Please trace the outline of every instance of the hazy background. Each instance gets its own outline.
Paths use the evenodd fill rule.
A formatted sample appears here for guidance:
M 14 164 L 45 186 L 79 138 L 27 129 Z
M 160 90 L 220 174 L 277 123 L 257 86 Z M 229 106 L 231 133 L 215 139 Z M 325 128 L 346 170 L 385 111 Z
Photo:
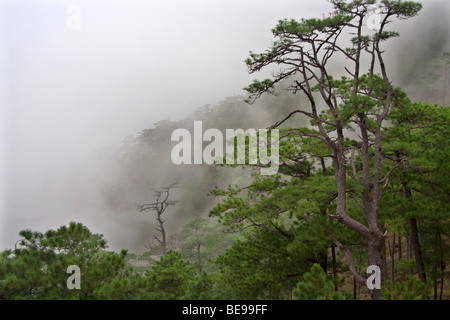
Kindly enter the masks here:
M 250 50 L 257 52 L 265 50 L 272 40 L 270 29 L 282 18 L 320 17 L 332 7 L 324 0 L 108 0 L 65 1 L 61 0 L 0 0 L 0 250 L 13 247 L 20 230 L 28 228 L 43 231 L 54 228 L 73 220 L 85 223 L 92 231 L 103 233 L 113 248 L 126 247 L 133 242 L 133 225 L 126 219 L 114 220 L 103 206 L 99 189 L 107 184 L 103 178 L 116 174 L 112 168 L 102 174 L 97 186 L 91 179 L 84 185 L 82 180 L 72 181 L 78 170 L 86 172 L 85 162 L 120 144 L 125 137 L 137 134 L 162 119 L 178 120 L 207 104 L 212 104 L 226 97 L 242 94 L 242 88 L 254 79 L 256 75 L 248 75 L 243 62 Z M 448 48 L 449 29 L 448 0 L 425 1 L 422 16 L 404 23 L 402 41 L 393 45 L 390 63 L 399 71 L 405 66 L 399 65 L 409 58 L 416 63 Z M 71 4 L 80 8 L 80 29 L 69 29 L 66 21 L 72 17 L 67 11 Z

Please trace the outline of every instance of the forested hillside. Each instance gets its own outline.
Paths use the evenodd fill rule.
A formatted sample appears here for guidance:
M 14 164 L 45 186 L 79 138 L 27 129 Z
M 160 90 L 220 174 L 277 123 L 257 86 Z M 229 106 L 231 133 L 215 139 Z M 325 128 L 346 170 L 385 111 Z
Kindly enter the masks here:
M 127 137 L 120 146 L 101 155 L 100 165 L 80 174 L 78 183 L 89 184 L 91 173 L 104 170 L 104 188 L 98 193 L 115 214 L 110 217 L 118 220 L 135 219 L 139 225 L 132 248 L 108 250 L 108 240 L 76 221 L 54 230 L 40 231 L 25 230 L 20 233 L 15 247 L 0 254 L 0 299 L 188 299 L 192 300 L 237 299 L 328 300 L 374 299 L 397 300 L 450 300 L 450 240 L 449 175 L 450 95 L 448 74 L 450 55 L 447 51 L 427 53 L 427 64 L 420 67 L 410 64 L 390 70 L 385 43 L 402 41 L 395 28 L 402 20 L 415 19 L 423 5 L 412 1 L 381 0 L 379 28 L 368 32 L 364 24 L 375 1 L 332 1 L 335 11 L 319 19 L 281 20 L 272 30 L 275 41 L 262 53 L 251 52 L 246 62 L 248 71 L 258 77 L 260 71 L 270 70 L 273 78 L 256 80 L 245 89 L 249 96 L 229 97 L 216 104 L 202 107 L 188 117 L 178 121 L 162 120 L 133 137 Z M 246 165 L 208 164 L 174 164 L 170 154 L 178 142 L 170 140 L 172 133 L 180 127 L 194 133 L 194 121 L 201 121 L 204 129 L 260 129 L 279 130 L 279 168 L 275 175 L 260 174 L 266 163 L 249 164 L 249 150 Z M 80 288 L 68 290 L 67 266 L 78 266 L 81 271 Z M 368 266 L 379 267 L 381 287 L 369 285 Z M 267 147 L 272 154 L 277 146 L 272 144 Z

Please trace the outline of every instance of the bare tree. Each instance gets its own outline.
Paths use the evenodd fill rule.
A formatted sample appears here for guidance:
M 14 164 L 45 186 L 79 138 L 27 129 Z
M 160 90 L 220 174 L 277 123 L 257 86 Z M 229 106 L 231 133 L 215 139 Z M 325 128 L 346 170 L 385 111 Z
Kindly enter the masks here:
M 159 226 L 154 228 L 161 233 L 161 240 L 155 234 L 154 237 L 161 245 L 162 247 L 162 254 L 165 254 L 167 249 L 166 231 L 164 227 L 165 220 L 163 220 L 162 216 L 165 211 L 167 207 L 175 205 L 178 201 L 169 200 L 170 193 L 171 189 L 176 188 L 176 184 L 172 184 L 168 186 L 154 192 L 155 202 L 147 204 L 138 205 L 139 212 L 156 211 L 156 219 L 159 225 Z

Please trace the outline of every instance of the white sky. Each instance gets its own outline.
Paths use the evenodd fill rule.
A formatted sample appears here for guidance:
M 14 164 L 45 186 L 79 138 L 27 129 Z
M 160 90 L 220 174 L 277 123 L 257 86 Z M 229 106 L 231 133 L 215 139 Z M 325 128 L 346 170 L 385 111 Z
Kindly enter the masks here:
M 25 204 L 33 193 L 53 177 L 63 173 L 94 150 L 110 145 L 118 145 L 126 136 L 135 135 L 162 119 L 176 120 L 191 113 L 195 108 L 215 103 L 228 96 L 243 94 L 242 89 L 255 77 L 248 75 L 243 62 L 250 50 L 264 50 L 271 42 L 270 30 L 279 19 L 286 17 L 303 17 L 322 14 L 317 1 L 274 0 L 119 0 L 0 0 L 0 223 L 0 250 L 11 246 L 10 237 L 25 228 L 35 229 L 51 217 L 41 216 L 31 219 L 36 225 L 28 225 L 29 220 L 11 228 L 12 215 L 26 215 L 23 210 L 36 211 Z M 68 11 L 69 5 L 76 5 L 80 10 L 80 29 L 72 30 L 67 27 L 67 21 L 72 15 Z M 328 3 L 321 2 L 320 6 L 331 7 Z
M 80 150 L 100 147 L 105 144 L 117 144 L 126 136 L 135 134 L 161 119 L 177 119 L 188 114 L 195 108 L 216 102 L 224 97 L 243 93 L 241 89 L 254 77 L 247 75 L 243 62 L 250 49 L 264 49 L 270 42 L 270 30 L 279 18 L 289 16 L 296 11 L 303 17 L 307 11 L 313 12 L 312 1 L 266 1 L 256 0 L 246 1 L 212 0 L 201 1 L 181 0 L 122 1 L 100 0 L 79 1 L 11 0 L 2 2 L 3 55 L 2 78 L 6 91 L 1 117 L 7 121 L 4 128 L 8 158 L 17 165 L 17 161 L 28 163 L 31 153 L 34 162 L 42 155 L 55 154 L 48 166 L 60 163 L 57 153 L 72 157 L 80 156 Z M 80 7 L 81 30 L 69 30 L 65 24 L 71 15 L 66 12 L 70 3 Z

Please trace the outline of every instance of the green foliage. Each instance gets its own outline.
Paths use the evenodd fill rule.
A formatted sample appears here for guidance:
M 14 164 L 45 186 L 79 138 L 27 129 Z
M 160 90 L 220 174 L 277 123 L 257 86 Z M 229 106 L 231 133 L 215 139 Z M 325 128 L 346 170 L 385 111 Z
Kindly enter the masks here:
M 335 11 L 323 19 L 281 20 L 272 31 L 276 39 L 265 53 L 259 54 L 251 53 L 246 62 L 250 73 L 258 72 L 270 66 L 276 66 L 279 71 L 273 73 L 273 78 L 260 82 L 256 81 L 246 88 L 250 99 L 257 99 L 265 93 L 273 94 L 275 85 L 280 82 L 291 82 L 289 88 L 293 93 L 302 92 L 310 106 L 307 110 L 303 108 L 297 112 L 309 117 L 311 128 L 297 127 L 284 130 L 280 147 L 280 176 L 265 184 L 259 183 L 265 179 L 255 178 L 256 183 L 240 194 L 231 192 L 211 213 L 233 230 L 246 230 L 246 240 L 238 243 L 218 260 L 222 265 L 232 269 L 230 279 L 241 273 L 240 283 L 247 281 L 244 287 L 254 289 L 250 296 L 266 295 L 262 287 L 269 288 L 271 294 L 279 294 L 283 291 L 274 287 L 290 288 L 280 280 L 290 274 L 287 270 L 278 270 L 278 278 L 272 278 L 272 282 L 257 281 L 257 277 L 250 278 L 244 267 L 256 270 L 257 275 L 264 273 L 257 265 L 271 266 L 270 262 L 279 259 L 276 253 L 270 251 L 271 244 L 276 243 L 284 257 L 317 262 L 324 259 L 331 240 L 328 235 L 333 234 L 333 241 L 355 237 L 354 230 L 372 247 L 368 260 L 380 262 L 379 250 L 384 240 L 380 227 L 384 224 L 378 218 L 379 204 L 393 171 L 408 160 L 401 157 L 397 162 L 384 153 L 383 124 L 389 112 L 411 103 L 400 89 L 392 87 L 382 56 L 381 43 L 399 35 L 396 31 L 385 30 L 391 18 L 406 19 L 417 15 L 423 5 L 409 1 L 381 1 L 377 6 L 382 17 L 380 29 L 374 32 L 363 29 L 364 20 L 370 15 L 376 0 L 339 1 L 332 0 Z M 328 61 L 340 55 L 349 60 L 352 66 L 344 70 L 351 76 L 335 80 L 329 72 Z M 341 36 L 347 28 L 351 29 L 350 48 L 341 47 Z M 238 266 L 232 255 L 245 250 L 253 253 L 243 257 L 244 263 Z M 290 264 L 283 260 L 284 264 L 293 267 L 297 276 L 305 272 L 304 265 Z M 334 210 L 336 219 L 342 222 L 349 230 L 340 229 L 329 217 Z M 369 60 L 366 74 L 361 74 L 364 54 Z M 318 104 L 327 106 L 320 114 L 317 110 Z M 261 246 L 269 249 L 263 254 L 256 249 Z M 358 135 L 348 135 L 347 131 L 358 131 Z M 331 176 L 336 170 L 336 177 Z
M 268 79 L 262 80 L 264 81 L 255 80 L 252 84 L 245 88 L 246 91 L 252 94 L 256 94 L 257 92 L 261 92 L 261 91 L 274 93 L 273 89 L 275 84 L 272 80 Z M 249 59 L 245 62 L 249 65 L 255 61 L 260 61 L 264 59 L 264 56 L 252 54 L 251 52 L 251 56 L 253 60 L 253 61 Z M 246 102 L 250 102 L 250 100 L 245 100 Z
M 385 156 L 387 160 L 400 165 L 398 170 L 394 171 L 390 178 L 391 182 L 388 190 L 382 200 L 380 210 L 381 215 L 391 225 L 407 225 L 409 219 L 414 218 L 418 221 L 422 252 L 425 268 L 429 270 L 433 280 L 442 277 L 440 266 L 450 251 L 450 247 L 442 241 L 442 237 L 448 237 L 450 233 L 450 209 L 448 200 L 450 180 L 448 174 L 450 167 L 448 160 L 450 156 L 450 145 L 447 138 L 450 133 L 450 108 L 434 106 L 423 103 L 413 103 L 408 101 L 391 110 L 389 115 L 392 125 L 384 129 L 385 145 Z M 409 231 L 407 227 L 405 232 L 407 235 Z
M 63 226 L 56 230 L 49 230 L 44 234 L 27 230 L 19 232 L 22 238 L 19 242 L 20 248 L 3 252 L 0 259 L 0 274 L 3 278 L 0 284 L 0 296 L 6 299 L 93 299 L 96 288 L 116 277 L 125 269 L 125 262 L 126 250 L 119 253 L 105 251 L 106 243 L 102 235 L 91 233 L 88 228 L 79 223 L 72 222 L 67 226 Z M 69 275 L 65 272 L 70 265 L 77 265 L 81 271 L 81 289 L 68 290 L 66 282 Z
M 351 293 L 342 292 L 338 292 L 334 290 L 335 284 L 333 279 L 327 276 L 322 267 L 318 264 L 314 264 L 309 271 L 303 275 L 303 280 L 298 283 L 296 288 L 293 292 L 294 297 L 300 300 L 348 300 L 352 299 Z
M 146 277 L 148 280 L 149 290 L 153 299 L 164 300 L 168 300 L 181 299 L 187 292 L 190 283 L 193 279 L 195 275 L 195 271 L 192 265 L 188 262 L 183 260 L 181 254 L 170 249 L 165 255 L 161 256 L 160 261 L 157 261 L 150 271 L 147 273 Z
M 104 284 L 95 291 L 95 297 L 99 299 L 108 299 L 121 300 L 125 299 L 144 300 L 171 300 L 182 299 L 187 295 L 194 299 L 194 295 L 199 293 L 195 290 L 195 271 L 193 266 L 188 262 L 183 260 L 180 253 L 170 249 L 165 255 L 161 256 L 160 260 L 155 262 L 152 268 L 148 269 L 144 275 L 128 270 L 112 281 Z M 197 281 L 199 287 L 205 288 L 206 285 Z
M 288 297 L 303 273 L 309 270 L 313 263 L 327 264 L 327 252 L 332 242 L 326 233 L 332 232 L 344 241 L 355 241 L 354 234 L 345 233 L 341 226 L 327 216 L 327 212 L 332 212 L 336 195 L 336 188 L 333 176 L 325 175 L 320 171 L 316 173 L 311 162 L 306 161 L 301 164 L 296 161 L 282 169 L 294 176 L 290 179 L 282 179 L 279 175 L 264 177 L 255 174 L 253 182 L 245 189 L 228 187 L 228 190 L 215 190 L 214 194 L 225 197 L 210 213 L 211 216 L 217 216 L 225 227 L 232 231 L 242 233 L 242 238 L 216 260 L 225 281 L 233 290 L 237 299 L 280 299 Z M 288 143 L 280 145 L 280 154 L 289 154 L 283 148 L 296 148 L 300 153 L 303 147 L 311 152 L 313 148 L 310 144 L 295 145 Z M 327 170 L 332 175 L 332 169 Z
M 429 289 L 430 285 L 428 285 L 417 279 L 409 275 L 406 281 L 402 282 L 395 282 L 395 287 L 389 279 L 383 287 L 383 300 L 424 300 L 428 299 L 429 295 Z
M 406 279 L 410 270 L 413 270 L 416 266 L 416 264 L 415 259 L 408 259 L 410 260 L 404 259 L 402 259 L 398 261 L 396 267 L 396 272 L 399 277 L 400 275 L 400 278 L 404 278 Z
M 214 281 L 212 276 L 206 272 L 202 272 L 201 274 L 195 276 L 195 278 L 190 283 L 185 295 L 184 294 L 184 299 L 189 300 L 214 300 Z
M 152 299 L 154 295 L 147 289 L 150 287 L 149 283 L 149 279 L 137 273 L 133 273 L 129 268 L 126 272 L 109 282 L 104 283 L 94 290 L 94 295 L 95 299 L 104 300 L 145 300 Z
M 390 14 L 395 15 L 400 19 L 407 19 L 416 16 L 423 6 L 421 3 L 411 1 L 397 0 L 382 0 L 381 2 L 383 5 L 385 10 L 389 12 Z
M 213 222 L 212 219 L 201 218 L 197 218 L 187 223 L 185 227 L 181 231 L 178 237 L 178 241 L 180 241 L 180 252 L 183 258 L 184 259 L 192 263 L 197 269 L 200 275 L 204 271 L 211 272 L 217 269 L 216 265 L 212 263 L 212 260 L 230 246 L 235 239 L 236 235 L 225 233 L 223 229 L 217 222 Z
M 42 239 L 40 239 L 40 244 L 53 250 L 70 255 L 81 255 L 90 254 L 106 247 L 106 241 L 104 240 L 102 235 L 92 234 L 87 227 L 79 223 L 70 222 L 68 227 L 66 226 L 61 226 L 57 231 L 51 230 L 47 231 Z M 22 231 L 20 234 L 25 238 L 26 231 Z

